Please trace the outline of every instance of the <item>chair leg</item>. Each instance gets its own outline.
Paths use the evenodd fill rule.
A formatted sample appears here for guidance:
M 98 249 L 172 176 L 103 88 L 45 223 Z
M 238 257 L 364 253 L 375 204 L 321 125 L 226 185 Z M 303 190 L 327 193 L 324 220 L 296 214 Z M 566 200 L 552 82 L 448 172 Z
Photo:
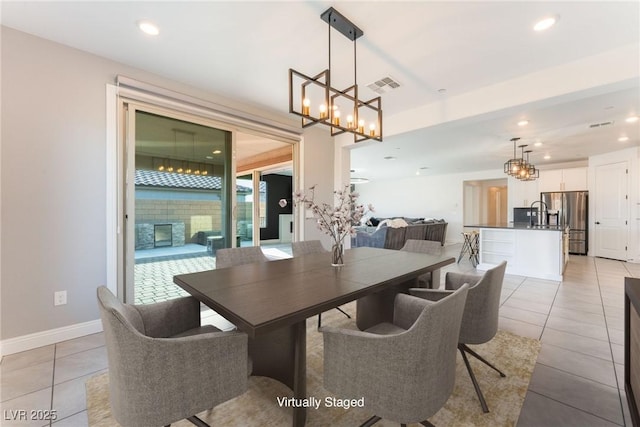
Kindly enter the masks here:
M 372 417 L 364 422 L 364 423 L 359 426 L 361 427 L 369 427 L 381 420 L 381 418 L 377 416 L 374 416 Z
M 471 349 L 465 344 L 461 344 L 463 350 L 467 352 L 485 364 L 493 369 L 500 374 L 501 377 L 506 377 L 506 375 L 496 367 L 481 356 Z
M 419 423 L 426 427 L 435 427 L 432 423 L 427 420 L 425 420 Z
M 206 423 L 202 420 L 196 416 L 194 415 L 195 416 L 188 417 L 187 420 L 191 422 L 193 424 L 199 427 L 210 427 L 209 424 Z
M 463 347 L 460 346 L 458 347 L 471 379 L 477 395 L 479 399 L 484 413 L 488 413 L 489 410 L 483 395 L 475 376 L 470 365 Z
M 351 316 L 346 312 L 339 307 L 336 307 L 337 310 L 344 314 L 347 318 L 351 319 Z
M 318 316 L 318 321 L 317 328 L 320 329 L 321 325 L 321 313 L 319 313 Z

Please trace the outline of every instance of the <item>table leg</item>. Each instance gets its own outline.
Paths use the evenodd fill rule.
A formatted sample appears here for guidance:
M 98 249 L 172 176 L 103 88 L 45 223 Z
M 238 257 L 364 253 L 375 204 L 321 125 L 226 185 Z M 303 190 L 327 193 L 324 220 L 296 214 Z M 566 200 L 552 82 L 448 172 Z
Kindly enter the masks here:
M 398 293 L 407 292 L 409 288 L 418 287 L 418 278 L 408 281 L 358 299 L 356 305 L 356 326 L 361 330 L 365 330 L 375 325 L 383 322 L 392 323 L 395 297 Z
M 306 321 L 304 320 L 289 327 L 279 329 L 257 337 L 249 339 L 249 354 L 252 359 L 253 365 L 252 375 L 269 377 L 279 381 L 288 386 L 292 390 L 294 399 L 307 399 L 306 390 Z M 303 427 L 306 421 L 306 408 L 293 408 L 293 417 L 292 426 L 297 427 Z
M 306 321 L 302 321 L 294 325 L 295 332 L 294 355 L 294 371 L 293 386 L 294 398 L 299 401 L 307 398 L 306 385 Z M 304 427 L 306 420 L 306 407 L 293 408 L 293 427 Z

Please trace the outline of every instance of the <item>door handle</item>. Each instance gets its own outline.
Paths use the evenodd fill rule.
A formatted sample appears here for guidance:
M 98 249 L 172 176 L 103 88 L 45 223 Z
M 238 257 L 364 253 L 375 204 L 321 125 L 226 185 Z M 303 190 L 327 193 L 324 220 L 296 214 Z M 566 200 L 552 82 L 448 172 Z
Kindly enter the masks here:
M 598 225 L 601 223 L 598 221 L 596 221 L 595 224 Z

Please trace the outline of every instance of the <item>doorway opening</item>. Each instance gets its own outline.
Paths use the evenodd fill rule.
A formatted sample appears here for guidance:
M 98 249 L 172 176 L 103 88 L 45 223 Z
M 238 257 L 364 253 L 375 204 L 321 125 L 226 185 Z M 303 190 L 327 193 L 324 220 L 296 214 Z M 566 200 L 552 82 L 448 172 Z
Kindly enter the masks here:
M 470 225 L 490 224 L 495 225 L 507 223 L 508 214 L 507 193 L 507 179 L 493 179 L 489 180 L 480 180 L 464 181 L 463 186 L 463 224 Z
M 237 246 L 260 246 L 267 256 L 275 259 L 291 256 L 291 244 L 293 233 L 293 216 L 292 195 L 294 187 L 293 144 L 281 141 L 271 140 L 258 135 L 239 133 L 237 137 L 237 161 L 236 165 L 237 191 L 236 229 L 238 237 Z M 287 201 L 286 205 L 280 201 Z

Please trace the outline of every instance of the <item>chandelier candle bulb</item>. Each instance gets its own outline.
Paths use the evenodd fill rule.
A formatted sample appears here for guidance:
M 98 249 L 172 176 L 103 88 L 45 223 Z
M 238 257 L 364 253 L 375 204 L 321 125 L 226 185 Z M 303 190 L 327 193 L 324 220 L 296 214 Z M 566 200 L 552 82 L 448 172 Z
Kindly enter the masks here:
M 376 126 L 374 123 L 372 123 L 369 128 L 370 132 L 370 136 L 375 136 L 375 132 Z
M 353 117 L 352 115 L 348 115 L 347 118 L 347 126 L 348 128 L 352 128 L 353 126 Z
M 327 107 L 325 104 L 321 104 L 319 107 L 319 113 L 320 119 L 326 119 L 327 117 Z
M 358 125 L 358 129 L 356 130 L 360 133 L 364 133 L 364 127 L 365 121 L 363 120 L 359 120 Z
M 340 126 L 340 111 L 336 109 L 333 114 L 333 121 L 334 125 L 339 126 Z
M 305 115 L 309 115 L 310 109 L 310 101 L 308 98 L 304 98 L 302 104 L 303 105 L 302 110 L 302 114 Z

